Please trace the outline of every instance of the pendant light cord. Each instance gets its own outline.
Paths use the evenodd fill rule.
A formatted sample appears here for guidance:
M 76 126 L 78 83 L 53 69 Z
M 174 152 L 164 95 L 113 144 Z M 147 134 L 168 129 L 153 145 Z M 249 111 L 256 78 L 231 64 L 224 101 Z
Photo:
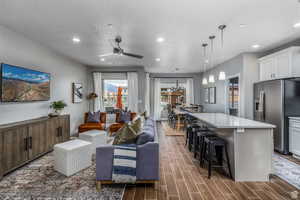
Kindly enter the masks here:
M 208 44 L 207 43 L 203 43 L 202 45 L 203 49 L 203 54 L 204 60 L 203 58 L 204 63 L 203 61 L 204 67 L 204 74 L 206 71 L 206 48 Z
M 215 38 L 215 36 L 213 35 L 211 36 L 209 36 L 209 37 L 211 44 L 211 53 L 210 57 L 211 67 L 213 67 L 213 52 L 214 48 L 213 45 L 213 41 Z

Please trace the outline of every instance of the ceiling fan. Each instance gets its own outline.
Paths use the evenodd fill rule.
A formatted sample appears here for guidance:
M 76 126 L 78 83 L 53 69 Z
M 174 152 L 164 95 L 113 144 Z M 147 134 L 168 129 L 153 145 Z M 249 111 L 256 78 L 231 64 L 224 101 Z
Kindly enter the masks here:
M 122 41 L 121 35 L 120 37 L 119 35 L 115 37 L 114 41 L 115 45 L 112 44 L 112 42 L 110 42 L 113 48 L 113 52 L 111 53 L 110 53 L 99 55 L 99 57 L 104 57 L 114 55 L 121 55 L 121 56 L 123 55 L 136 58 L 141 59 L 144 57 L 141 55 L 125 52 L 124 49 L 123 50 L 120 46 L 120 44 Z

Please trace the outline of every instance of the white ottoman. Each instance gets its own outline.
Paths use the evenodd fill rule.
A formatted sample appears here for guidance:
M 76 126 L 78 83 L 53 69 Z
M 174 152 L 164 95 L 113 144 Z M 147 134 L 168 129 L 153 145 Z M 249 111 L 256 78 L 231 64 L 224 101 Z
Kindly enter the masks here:
M 91 166 L 92 162 L 91 161 L 91 155 L 92 157 L 91 148 L 92 144 L 89 142 L 81 140 L 75 139 L 77 140 L 72 140 L 64 143 L 56 144 L 54 147 L 54 169 L 59 172 L 67 176 L 70 176 L 81 170 Z
M 79 139 L 87 141 L 91 143 L 92 143 L 92 153 L 96 153 L 96 148 L 102 145 L 108 144 L 107 143 L 107 133 L 106 131 L 98 130 L 91 130 L 79 134 Z

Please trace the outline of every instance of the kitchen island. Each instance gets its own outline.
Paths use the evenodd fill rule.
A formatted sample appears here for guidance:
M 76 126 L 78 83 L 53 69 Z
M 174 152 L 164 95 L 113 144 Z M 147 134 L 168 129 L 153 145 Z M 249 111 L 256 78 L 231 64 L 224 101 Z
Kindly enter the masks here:
M 212 129 L 217 133 L 217 135 L 223 138 L 227 141 L 229 157 L 230 159 L 232 173 L 235 181 L 269 181 L 269 176 L 272 172 L 272 156 L 274 147 L 273 144 L 273 130 L 276 126 L 269 124 L 260 122 L 239 117 L 232 116 L 221 113 L 187 113 L 190 115 L 198 119 L 199 122 Z

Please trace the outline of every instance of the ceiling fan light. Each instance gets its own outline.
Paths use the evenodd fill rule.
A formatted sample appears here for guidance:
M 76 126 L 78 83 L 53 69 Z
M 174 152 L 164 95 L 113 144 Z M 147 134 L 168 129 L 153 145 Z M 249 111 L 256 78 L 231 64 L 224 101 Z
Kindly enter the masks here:
M 221 71 L 219 74 L 219 80 L 225 80 L 226 79 L 226 75 L 224 71 Z
M 206 78 L 203 78 L 202 80 L 202 84 L 205 85 L 209 84 L 208 83 Z
M 209 75 L 209 81 L 208 79 L 209 83 L 214 83 L 215 82 L 214 75 Z

